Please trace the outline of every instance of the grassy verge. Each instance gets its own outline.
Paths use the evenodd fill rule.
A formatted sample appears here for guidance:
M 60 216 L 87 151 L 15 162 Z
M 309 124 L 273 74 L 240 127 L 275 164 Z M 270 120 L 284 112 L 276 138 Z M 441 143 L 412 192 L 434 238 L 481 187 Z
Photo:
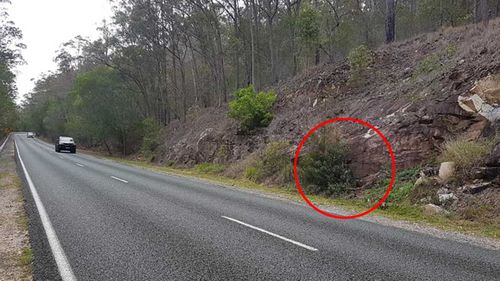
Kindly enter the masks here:
M 12 144 L 8 144 L 0 154 L 0 235 L 7 238 L 0 242 L 0 255 L 4 259 L 0 263 L 0 272 L 5 272 L 10 280 L 32 280 L 32 254 L 27 235 L 29 221 L 24 208 L 24 200 L 21 188 L 22 184 L 16 172 L 16 164 L 14 158 L 14 152 Z M 0 280 L 3 280 L 1 276 Z
M 19 264 L 22 266 L 30 266 L 32 262 L 33 257 L 32 256 L 32 251 L 30 247 L 24 247 L 22 250 L 21 254 L 19 257 Z
M 456 231 L 461 233 L 477 235 L 490 238 L 500 239 L 500 225 L 487 222 L 465 220 L 453 215 L 441 215 L 429 216 L 424 214 L 421 207 L 403 202 L 404 203 L 394 204 L 386 208 L 379 208 L 367 216 L 380 216 L 392 219 L 432 226 L 445 230 Z M 98 157 L 105 158 L 124 164 L 154 171 L 202 180 L 221 185 L 254 191 L 287 199 L 298 202 L 303 202 L 302 198 L 294 186 L 285 187 L 264 185 L 245 179 L 235 179 L 222 176 L 208 169 L 190 168 L 176 168 L 156 165 L 142 161 L 129 160 L 121 158 L 98 155 L 91 152 L 90 154 Z M 360 212 L 365 211 L 373 205 L 359 199 L 333 198 L 328 198 L 316 195 L 307 196 L 314 204 L 324 206 L 333 206 L 351 211 Z

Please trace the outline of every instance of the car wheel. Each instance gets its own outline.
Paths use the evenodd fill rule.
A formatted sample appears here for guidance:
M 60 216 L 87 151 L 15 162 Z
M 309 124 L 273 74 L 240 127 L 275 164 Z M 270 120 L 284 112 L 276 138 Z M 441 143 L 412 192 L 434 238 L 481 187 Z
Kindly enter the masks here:
M 71 152 L 71 153 L 75 154 L 76 153 L 76 149 L 72 149 Z

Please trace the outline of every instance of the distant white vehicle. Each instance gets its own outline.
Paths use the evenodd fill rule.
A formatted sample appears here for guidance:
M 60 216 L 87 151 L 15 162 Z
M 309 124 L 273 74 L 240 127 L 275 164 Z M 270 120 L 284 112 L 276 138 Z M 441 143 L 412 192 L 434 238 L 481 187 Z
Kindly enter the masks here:
M 35 137 L 35 133 L 33 132 L 27 132 L 27 138 L 34 138 Z
M 57 152 L 61 152 L 61 150 L 67 150 L 71 152 L 69 153 L 76 153 L 76 145 L 73 139 L 74 138 L 61 136 L 57 138 L 55 146 L 55 151 Z

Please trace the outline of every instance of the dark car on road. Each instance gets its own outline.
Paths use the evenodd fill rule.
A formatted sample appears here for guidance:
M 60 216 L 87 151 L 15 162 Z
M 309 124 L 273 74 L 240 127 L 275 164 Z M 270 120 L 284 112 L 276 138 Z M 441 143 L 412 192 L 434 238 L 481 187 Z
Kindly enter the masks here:
M 76 153 L 76 145 L 73 139 L 74 138 L 61 136 L 57 138 L 55 146 L 55 151 L 57 152 L 61 152 L 61 150 L 66 150 L 71 152 L 69 153 Z

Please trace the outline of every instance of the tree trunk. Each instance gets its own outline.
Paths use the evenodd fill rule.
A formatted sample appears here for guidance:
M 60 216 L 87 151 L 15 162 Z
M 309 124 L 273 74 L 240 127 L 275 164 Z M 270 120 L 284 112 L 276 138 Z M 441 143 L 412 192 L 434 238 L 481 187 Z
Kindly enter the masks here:
M 318 46 L 315 51 L 315 64 L 316 66 L 320 64 L 320 49 Z
M 489 21 L 489 9 L 488 0 L 479 0 L 479 9 L 481 21 L 483 22 L 484 26 L 487 26 Z
M 395 12 L 396 0 L 386 0 L 386 43 L 389 43 L 394 42 L 395 38 Z

